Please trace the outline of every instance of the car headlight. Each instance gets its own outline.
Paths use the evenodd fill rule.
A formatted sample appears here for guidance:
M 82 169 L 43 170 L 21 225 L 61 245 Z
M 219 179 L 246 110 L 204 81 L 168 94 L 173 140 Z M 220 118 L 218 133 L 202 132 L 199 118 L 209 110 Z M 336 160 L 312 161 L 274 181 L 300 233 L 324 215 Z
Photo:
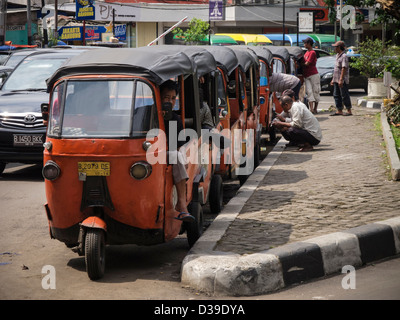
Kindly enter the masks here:
M 134 179 L 138 180 L 142 180 L 146 178 L 151 174 L 152 170 L 152 168 L 150 164 L 144 161 L 140 161 L 133 164 L 130 169 L 130 174 Z
M 61 172 L 60 168 L 54 161 L 50 160 L 48 161 L 47 161 L 42 170 L 42 174 L 45 179 L 52 181 L 59 177 L 59 176 Z
M 321 77 L 324 79 L 332 78 L 333 77 L 333 73 L 331 72 L 325 74 Z

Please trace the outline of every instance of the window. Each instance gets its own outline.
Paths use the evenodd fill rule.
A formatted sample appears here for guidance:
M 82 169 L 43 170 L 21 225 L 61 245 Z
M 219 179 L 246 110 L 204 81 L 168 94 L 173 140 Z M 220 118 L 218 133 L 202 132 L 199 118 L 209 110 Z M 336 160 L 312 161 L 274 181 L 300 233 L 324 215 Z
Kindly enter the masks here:
M 61 131 L 60 128 L 60 114 L 53 110 L 59 102 L 56 103 L 56 98 L 60 89 L 57 87 L 53 94 L 50 122 L 57 123 L 57 127 L 49 129 L 49 135 L 67 138 L 90 137 L 101 137 L 106 138 L 119 137 L 123 138 L 132 137 L 144 137 L 149 129 L 158 128 L 158 122 L 157 111 L 155 103 L 154 95 L 150 86 L 144 82 L 136 80 L 70 80 L 66 82 L 65 103 L 60 104 L 63 109 Z

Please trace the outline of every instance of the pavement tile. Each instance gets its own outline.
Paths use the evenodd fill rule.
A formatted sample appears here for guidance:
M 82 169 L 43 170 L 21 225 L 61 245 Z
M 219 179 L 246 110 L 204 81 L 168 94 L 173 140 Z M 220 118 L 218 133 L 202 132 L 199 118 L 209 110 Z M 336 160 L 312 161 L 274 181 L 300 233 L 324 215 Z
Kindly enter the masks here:
M 239 214 L 219 241 L 215 250 L 244 254 L 260 252 L 271 248 L 309 239 L 314 237 L 358 227 L 398 216 L 399 188 L 397 183 L 389 180 L 384 158 L 385 150 L 382 144 L 382 138 L 374 128 L 374 116 L 379 110 L 354 107 L 354 117 L 331 117 L 326 113 L 317 114 L 323 133 L 323 141 L 313 152 L 299 153 L 293 148 L 286 148 L 252 195 L 244 205 Z

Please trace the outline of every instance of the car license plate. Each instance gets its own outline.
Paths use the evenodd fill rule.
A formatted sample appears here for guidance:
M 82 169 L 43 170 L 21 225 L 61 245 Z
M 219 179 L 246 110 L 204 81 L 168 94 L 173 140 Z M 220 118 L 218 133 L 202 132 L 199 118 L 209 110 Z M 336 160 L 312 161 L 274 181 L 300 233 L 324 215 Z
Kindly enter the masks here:
M 39 146 L 43 146 L 43 135 L 41 134 L 36 135 L 34 134 L 29 135 L 25 134 L 14 134 L 13 137 L 13 145 L 16 146 L 26 147 L 27 146 L 35 146 L 33 147 Z
M 110 163 L 108 162 L 78 162 L 78 172 L 86 174 L 86 176 L 109 176 L 110 174 Z

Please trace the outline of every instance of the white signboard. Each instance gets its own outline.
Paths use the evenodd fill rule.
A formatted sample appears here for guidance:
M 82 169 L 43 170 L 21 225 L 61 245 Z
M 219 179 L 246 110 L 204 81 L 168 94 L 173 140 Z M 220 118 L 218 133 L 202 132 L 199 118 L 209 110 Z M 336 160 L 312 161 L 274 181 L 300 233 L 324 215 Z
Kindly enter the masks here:
M 125 6 L 116 4 L 111 4 L 103 2 L 95 2 L 95 15 L 97 21 L 112 21 L 114 16 L 115 21 L 125 21 L 123 22 L 132 21 L 139 21 L 140 15 L 140 9 L 136 7 Z
M 313 12 L 299 12 L 299 32 L 314 32 L 314 16 Z

